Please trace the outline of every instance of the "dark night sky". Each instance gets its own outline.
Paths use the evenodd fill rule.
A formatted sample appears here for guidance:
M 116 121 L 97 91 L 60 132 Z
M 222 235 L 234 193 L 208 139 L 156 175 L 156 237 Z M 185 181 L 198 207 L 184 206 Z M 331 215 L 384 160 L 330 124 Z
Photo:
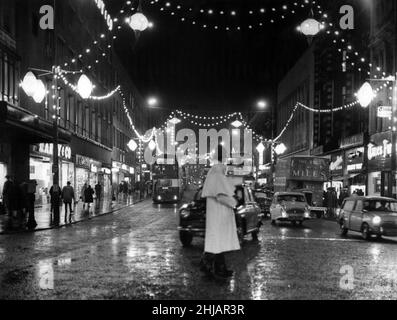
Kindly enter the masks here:
M 247 111 L 255 108 L 255 102 L 260 98 L 266 98 L 270 103 L 275 104 L 277 84 L 281 78 L 308 46 L 306 38 L 296 31 L 296 26 L 309 16 L 310 11 L 308 7 L 298 10 L 296 15 L 287 15 L 286 19 L 274 25 L 268 23 L 262 28 L 258 28 L 254 31 L 247 28 L 250 23 L 257 24 L 259 15 L 251 15 L 224 18 L 218 15 L 209 18 L 198 11 L 200 8 L 230 11 L 247 12 L 252 9 L 257 11 L 263 7 L 271 11 L 273 5 L 279 8 L 284 4 L 292 5 L 296 1 L 264 0 L 260 1 L 248 0 L 186 0 L 182 1 L 168 0 L 174 7 L 179 3 L 185 7 L 191 4 L 194 9 L 190 14 L 185 11 L 174 16 L 159 10 L 161 5 L 150 5 L 148 1 L 144 1 L 143 11 L 156 27 L 142 33 L 137 42 L 132 31 L 124 31 L 116 46 L 138 89 L 143 97 L 154 95 L 160 98 L 163 107 L 199 110 L 203 112 Z M 218 25 L 223 28 L 227 25 L 243 25 L 243 30 L 230 32 L 204 28 L 190 23 L 194 20 L 211 25 Z M 111 6 L 120 10 L 122 4 L 117 0 L 111 0 Z M 187 23 L 179 21 L 182 16 L 186 18 Z M 267 17 L 275 16 L 269 11 Z M 163 5 L 167 0 L 159 0 Z M 305 0 L 296 0 L 299 4 Z

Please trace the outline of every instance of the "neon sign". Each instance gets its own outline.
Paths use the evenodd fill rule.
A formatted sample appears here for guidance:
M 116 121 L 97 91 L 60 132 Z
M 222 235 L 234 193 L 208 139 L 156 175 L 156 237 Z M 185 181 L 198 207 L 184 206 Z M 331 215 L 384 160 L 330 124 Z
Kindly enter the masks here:
M 371 160 L 375 158 L 380 157 L 387 158 L 385 157 L 391 156 L 392 152 L 392 144 L 387 140 L 383 140 L 383 144 L 379 146 L 378 146 L 371 144 L 368 145 L 368 159 Z

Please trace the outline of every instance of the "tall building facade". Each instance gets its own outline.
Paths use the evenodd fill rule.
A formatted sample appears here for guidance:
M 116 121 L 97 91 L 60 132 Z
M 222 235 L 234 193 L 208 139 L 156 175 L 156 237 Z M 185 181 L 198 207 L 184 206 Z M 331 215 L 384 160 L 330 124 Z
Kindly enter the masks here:
M 379 107 L 391 107 L 393 103 L 392 97 L 393 93 L 393 84 L 372 79 L 371 83 L 374 88 L 382 87 L 382 89 L 378 94 L 368 109 L 369 115 L 369 132 L 368 155 L 368 188 L 369 194 L 388 196 L 396 196 L 396 191 L 393 187 L 396 177 L 393 177 L 391 160 L 392 121 L 391 117 L 379 117 L 378 114 Z M 369 48 L 370 48 L 370 57 L 372 65 L 372 78 L 380 79 L 392 75 L 396 76 L 397 68 L 397 5 L 395 1 L 379 0 L 371 1 L 371 22 Z M 379 150 L 383 152 L 375 152 Z
M 277 120 L 277 131 L 281 132 L 286 124 L 294 106 L 298 102 L 305 104 L 311 111 L 299 107 L 290 124 L 280 140 L 287 146 L 288 150 L 284 157 L 295 155 L 309 155 L 327 157 L 331 162 L 329 181 L 324 185 L 324 189 L 333 186 L 339 193 L 344 186 L 349 187 L 352 193 L 355 189 L 365 189 L 364 137 L 368 129 L 368 112 L 358 105 L 337 111 L 332 110 L 348 105 L 356 100 L 355 94 L 368 76 L 364 63 L 360 62 L 359 58 L 364 57 L 368 65 L 369 10 L 368 6 L 356 1 L 351 1 L 355 10 L 355 30 L 341 31 L 336 35 L 334 29 L 330 35 L 327 29 L 318 35 L 311 44 L 306 52 L 280 83 L 278 91 Z M 339 6 L 346 3 L 337 1 L 329 5 L 333 8 L 328 8 L 327 13 L 335 12 L 339 14 Z M 336 25 L 338 16 L 332 17 Z
M 73 72 L 65 74 L 67 81 L 74 84 L 78 81 L 81 71 L 88 76 L 95 86 L 93 96 L 104 96 L 120 85 L 124 95 L 125 103 L 138 131 L 143 133 L 153 125 L 142 108 L 142 100 L 132 81 L 113 48 L 113 39 L 105 19 L 95 1 L 57 0 L 53 3 L 55 11 L 55 29 L 41 29 L 40 22 L 44 14 L 40 13 L 40 9 L 49 3 L 41 0 L 23 0 L 11 1 L 1 0 L 1 21 L 1 42 L 2 58 L 1 81 L 2 93 L 0 129 L 0 174 L 2 180 L 6 172 L 14 176 L 17 182 L 36 180 L 38 184 L 38 201 L 45 201 L 53 179 L 52 154 L 54 137 L 53 118 L 58 111 L 59 121 L 59 169 L 60 184 L 64 185 L 67 181 L 71 181 L 78 193 L 85 182 L 95 185 L 98 181 L 103 185 L 105 194 L 110 195 L 112 189 L 123 181 L 134 182 L 139 174 L 138 157 L 130 152 L 127 147 L 129 140 L 136 136 L 131 127 L 124 108 L 123 97 L 117 92 L 112 96 L 102 100 L 84 99 L 60 78 L 57 80 L 59 103 L 49 94 L 42 103 L 37 103 L 18 87 L 20 82 L 28 71 L 34 69 L 51 70 L 53 66 L 60 66 L 62 69 Z M 52 75 L 44 72 L 34 71 L 45 84 L 50 93 L 54 83 Z M 59 110 L 53 109 L 54 104 L 58 106 Z

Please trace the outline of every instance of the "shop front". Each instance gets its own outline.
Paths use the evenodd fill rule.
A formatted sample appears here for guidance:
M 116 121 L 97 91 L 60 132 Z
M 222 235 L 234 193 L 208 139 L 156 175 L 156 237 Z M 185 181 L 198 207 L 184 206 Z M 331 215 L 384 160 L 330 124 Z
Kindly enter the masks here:
M 29 161 L 30 173 L 30 180 L 36 180 L 37 184 L 36 204 L 47 204 L 49 201 L 49 191 L 53 183 L 53 175 L 52 171 L 53 161 L 53 144 L 46 143 L 36 144 L 30 146 L 30 157 Z M 72 154 L 70 146 L 66 145 L 58 145 L 59 169 L 59 182 L 61 187 L 66 185 L 68 181 L 74 183 L 75 167 L 72 161 Z
M 345 161 L 344 152 L 340 151 L 338 151 L 338 152 L 331 155 L 330 172 L 330 178 L 328 182 L 324 183 L 324 191 L 327 191 L 329 187 L 330 188 L 334 188 L 337 193 L 338 199 L 344 187 L 344 173 Z
M 112 183 L 112 172 L 110 168 L 104 167 L 101 170 L 100 174 L 99 172 L 99 180 L 102 186 L 103 190 L 104 197 L 106 198 L 110 197 L 111 193 Z
M 102 164 L 94 159 L 80 155 L 76 155 L 76 172 L 75 189 L 76 193 L 79 197 L 82 196 L 82 190 L 85 183 L 89 184 L 93 189 L 97 183 L 101 181 L 100 177 L 102 177 L 101 173 L 102 171 Z
M 392 191 L 393 179 L 391 168 L 391 156 L 392 152 L 391 135 L 390 131 L 373 135 L 370 138 L 370 142 L 368 145 L 368 176 L 367 180 L 368 186 L 368 195 L 373 196 L 381 196 L 392 197 L 393 189 Z
M 346 175 L 345 184 L 348 188 L 349 194 L 357 193 L 361 190 L 365 194 L 367 194 L 366 176 L 363 172 L 364 168 L 364 151 L 365 153 L 364 147 L 359 147 L 351 149 L 345 151 L 346 167 Z
M 367 194 L 367 186 L 366 182 L 367 176 L 365 172 L 365 151 L 364 144 L 365 146 L 364 134 L 359 134 L 347 137 L 341 140 L 340 149 L 343 150 L 344 158 L 343 185 L 347 190 L 350 195 L 356 192 L 360 194 Z
M 113 188 L 119 192 L 123 191 L 121 190 L 126 190 L 125 187 L 125 183 L 128 187 L 128 189 L 131 189 L 135 182 L 135 170 L 134 168 L 122 163 L 116 161 L 112 161 L 112 184 Z

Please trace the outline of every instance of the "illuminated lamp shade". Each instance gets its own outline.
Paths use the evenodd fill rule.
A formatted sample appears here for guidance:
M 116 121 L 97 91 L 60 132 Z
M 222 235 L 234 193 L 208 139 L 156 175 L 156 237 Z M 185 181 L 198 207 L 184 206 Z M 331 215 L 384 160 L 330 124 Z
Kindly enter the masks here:
M 33 95 L 33 98 L 36 103 L 41 103 L 44 99 L 46 95 L 46 88 L 42 80 L 37 80 L 36 87 L 36 89 Z
M 364 108 L 368 107 L 374 98 L 375 96 L 372 86 L 370 85 L 371 84 L 367 82 L 363 84 L 363 85 L 357 93 L 356 95 L 359 103 Z
M 132 29 L 136 31 L 142 31 L 146 30 L 149 26 L 149 22 L 145 15 L 139 12 L 132 15 L 129 20 L 129 24 Z
M 37 79 L 33 72 L 29 71 L 25 76 L 22 82 L 22 87 L 26 94 L 32 98 L 36 91 L 37 82 Z
M 129 149 L 134 152 L 138 147 L 137 143 L 133 140 L 130 140 L 130 141 L 127 146 L 128 146 Z
M 322 28 L 322 27 L 321 23 L 314 19 L 310 18 L 306 20 L 300 25 L 300 30 L 304 35 L 309 36 L 314 36 L 318 34 Z
M 89 78 L 85 75 L 83 73 L 80 78 L 77 85 L 77 90 L 80 95 L 83 99 L 87 99 L 90 97 L 93 90 L 93 85 Z
M 275 151 L 277 155 L 281 155 L 285 153 L 287 151 L 287 147 L 282 143 L 280 144 L 275 147 Z
M 152 139 L 149 144 L 149 148 L 152 152 L 153 151 L 155 150 L 157 145 L 156 144 Z

